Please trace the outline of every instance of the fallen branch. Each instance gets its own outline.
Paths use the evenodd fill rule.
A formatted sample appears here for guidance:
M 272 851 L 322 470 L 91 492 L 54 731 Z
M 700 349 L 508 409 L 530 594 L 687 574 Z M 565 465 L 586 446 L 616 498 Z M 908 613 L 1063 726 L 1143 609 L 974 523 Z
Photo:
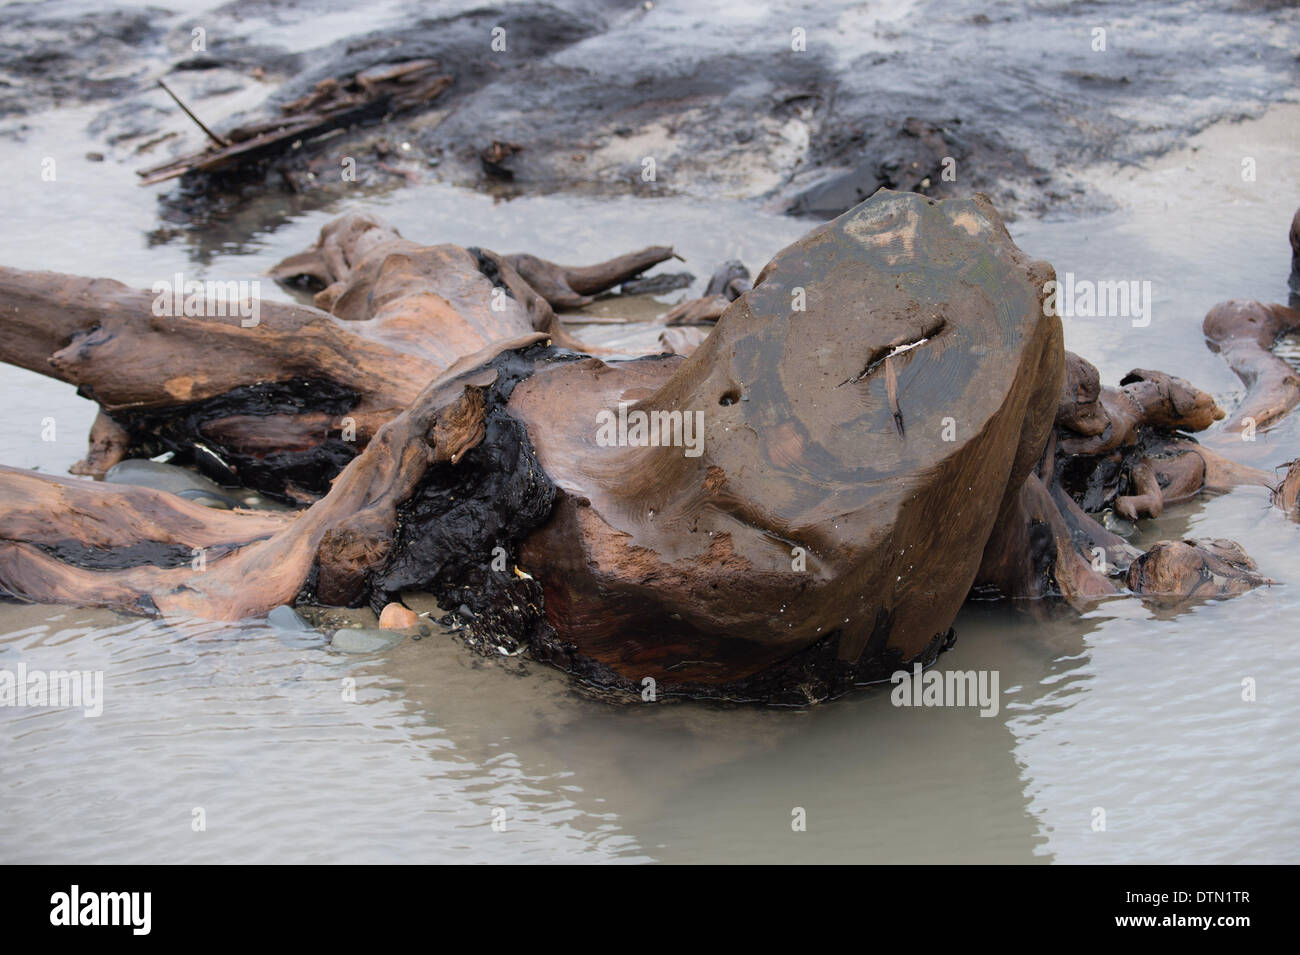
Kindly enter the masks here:
M 177 158 L 140 172 L 141 185 L 150 185 L 184 175 L 216 172 L 268 158 L 329 132 L 421 106 L 437 97 L 452 84 L 452 77 L 438 72 L 437 64 L 429 59 L 389 64 L 362 71 L 345 80 L 323 79 L 312 92 L 281 107 L 281 117 L 237 126 L 220 137 L 203 125 L 160 80 L 159 84 L 214 142 L 202 152 Z

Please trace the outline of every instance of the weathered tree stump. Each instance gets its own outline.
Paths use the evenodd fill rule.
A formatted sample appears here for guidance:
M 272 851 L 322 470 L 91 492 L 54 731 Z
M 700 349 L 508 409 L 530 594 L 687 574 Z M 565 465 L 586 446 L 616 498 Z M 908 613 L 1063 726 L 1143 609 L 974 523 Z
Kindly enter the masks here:
M 801 653 L 812 655 L 803 680 L 816 689 L 881 675 L 903 662 L 935 654 L 972 582 L 999 510 L 1039 459 L 1054 420 L 1063 362 L 1059 319 L 1042 314 L 1041 289 L 1054 273 L 1017 250 L 987 200 L 935 203 L 917 196 L 880 195 L 784 250 L 759 274 L 753 290 L 735 301 L 692 357 L 611 365 L 591 359 L 549 367 L 518 386 L 509 408 L 527 424 L 543 468 L 561 489 L 550 521 L 523 544 L 523 564 L 543 584 L 548 618 L 569 647 L 554 654 L 610 679 L 711 687 L 752 679 Z M 704 427 L 700 453 L 690 457 L 682 447 L 601 447 L 594 425 L 622 402 L 643 415 L 696 415 Z
M 213 511 L 157 492 L 0 470 L 0 587 L 14 597 L 238 620 L 295 600 L 380 607 L 406 590 L 425 590 L 475 613 L 474 628 L 496 644 L 530 650 L 602 687 L 635 691 L 652 678 L 660 693 L 789 703 L 823 699 L 939 652 L 972 585 L 1008 597 L 1059 595 L 1078 602 L 1129 587 L 1164 592 L 1212 560 L 1227 592 L 1265 580 L 1220 545 L 1140 561 L 1141 554 L 1087 516 L 1075 481 L 1139 515 L 1199 486 L 1243 477 L 1180 434 L 1215 420 L 1214 403 L 1181 380 L 1135 371 L 1116 389 L 1103 389 L 1085 361 L 1064 354 L 1059 319 L 1042 307 L 1052 268 L 1021 253 L 986 198 L 943 201 L 885 191 L 778 253 L 690 356 L 661 354 L 625 360 L 597 356 L 569 336 L 552 311 L 626 279 L 672 254 L 660 246 L 581 270 L 530 257 L 411 243 L 377 220 L 351 215 L 328 226 L 315 247 L 276 268 L 277 279 L 321 287 L 314 308 L 265 303 L 256 327 L 231 317 L 154 316 L 148 295 L 108 281 L 0 269 L 0 358 L 72 382 L 102 406 L 83 473 L 99 473 L 124 454 L 166 449 L 224 469 L 260 489 L 311 505 L 293 515 Z

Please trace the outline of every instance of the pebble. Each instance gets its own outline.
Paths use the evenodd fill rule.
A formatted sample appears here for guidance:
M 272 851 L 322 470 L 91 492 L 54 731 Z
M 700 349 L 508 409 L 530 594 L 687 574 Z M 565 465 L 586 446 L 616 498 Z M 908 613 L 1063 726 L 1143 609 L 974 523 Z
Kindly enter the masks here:
M 241 506 L 241 502 L 235 499 L 221 486 L 194 472 L 177 466 L 145 459 L 127 459 L 109 469 L 104 478 L 106 483 L 139 485 L 171 493 L 209 507 L 224 509 Z
M 296 649 L 306 649 L 323 647 L 326 642 L 326 636 L 313 627 L 290 607 L 285 604 L 271 610 L 267 616 L 268 623 L 274 628 L 277 639 L 285 646 Z
M 415 626 L 418 621 L 417 615 L 411 610 L 399 603 L 393 602 L 385 606 L 379 618 L 379 628 L 386 630 L 400 630 Z
M 1127 538 L 1135 534 L 1137 530 L 1137 525 L 1119 516 L 1111 508 L 1103 512 L 1101 523 L 1108 530 L 1122 537 Z
M 287 605 L 281 605 L 271 610 L 267 615 L 267 621 L 278 630 L 293 632 L 315 632 L 314 628 L 291 607 Z

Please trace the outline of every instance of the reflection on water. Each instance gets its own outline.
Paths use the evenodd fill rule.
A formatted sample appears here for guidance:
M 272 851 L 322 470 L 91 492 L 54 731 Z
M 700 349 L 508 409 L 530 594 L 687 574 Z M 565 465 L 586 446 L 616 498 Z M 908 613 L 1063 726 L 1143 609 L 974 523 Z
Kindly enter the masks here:
M 428 861 L 448 859 L 555 859 L 700 860 L 1025 858 L 1044 842 L 1027 807 L 1004 718 L 982 719 L 955 710 L 901 711 L 879 691 L 811 712 L 712 708 L 681 705 L 613 707 L 578 696 L 562 676 L 534 664 L 516 673 L 470 655 L 447 634 L 411 641 L 373 659 L 285 647 L 265 626 L 235 628 L 195 622 L 168 627 L 149 621 L 111 621 L 102 613 L 25 608 L 9 615 L 39 620 L 5 637 L 0 666 L 104 670 L 106 706 L 99 719 L 61 710 L 7 710 L 3 838 L 7 859 L 20 860 L 107 858 L 158 861 Z M 955 657 L 953 665 L 1001 667 L 1004 680 L 1032 687 L 1055 668 L 1049 655 L 1014 622 L 1003 634 Z M 791 832 L 792 808 L 807 811 L 808 832 Z M 207 832 L 190 831 L 193 808 L 205 810 Z M 505 810 L 505 832 L 491 827 L 497 809 Z M 343 699 L 352 678 L 356 702 Z
M 1085 616 L 1058 610 L 1039 618 L 974 604 L 957 619 L 958 642 L 940 669 L 997 669 L 1003 695 L 999 715 L 982 719 L 974 709 L 894 708 L 885 686 L 809 711 L 670 705 L 609 706 L 583 697 L 563 676 L 533 663 L 479 659 L 444 632 L 369 657 L 287 646 L 267 626 L 145 621 L 71 608 L 0 606 L 0 667 L 104 670 L 106 703 L 99 719 L 63 710 L 0 708 L 0 859 L 7 861 L 447 861 L 454 860 L 769 861 L 1298 861 L 1295 755 L 1300 738 L 1300 653 L 1292 634 L 1300 597 L 1295 526 L 1269 508 L 1266 491 L 1248 488 L 1173 509 L 1141 529 L 1141 541 L 1190 535 L 1236 537 L 1280 585 L 1163 620 L 1132 599 L 1111 600 Z M 1184 375 L 1230 402 L 1241 388 L 1199 337 L 1199 319 L 1214 301 L 1241 294 L 1281 300 L 1287 267 L 1286 226 L 1300 196 L 1295 169 L 1278 162 L 1266 192 L 1198 188 L 1244 147 L 1265 159 L 1296 148 L 1295 112 L 1277 111 L 1261 123 L 1212 132 L 1197 152 L 1114 184 L 1124 210 L 1094 221 L 1016 223 L 1012 231 L 1023 248 L 1081 276 L 1151 279 L 1156 293 L 1153 325 L 1140 331 L 1106 319 L 1071 322 L 1067 344 L 1095 361 L 1110 382 L 1137 364 Z M 394 221 L 408 237 L 531 252 L 575 264 L 652 242 L 676 244 L 702 285 L 716 263 L 739 257 L 753 270 L 808 227 L 744 202 L 546 197 L 497 204 L 479 195 L 431 185 L 355 201 Z M 108 275 L 145 287 L 181 268 L 199 278 L 248 278 L 309 241 L 336 209 L 289 213 L 270 202 L 228 230 L 211 229 L 200 251 L 179 240 L 150 245 L 156 218 L 127 170 L 102 169 L 70 189 L 53 188 L 6 209 L 0 263 Z M 3 367 L 0 461 L 59 474 L 81 455 L 93 408 L 62 384 Z M 1210 438 L 1235 455 L 1269 467 L 1296 455 L 1299 423 L 1294 419 L 1246 448 Z M 43 417 L 57 420 L 57 440 L 40 441 Z M 40 144 L 4 144 L 5 154 L 40 153 Z M 806 811 L 807 832 L 791 831 L 794 809 Z M 1242 701 L 1244 679 L 1256 681 L 1257 701 Z M 207 831 L 191 830 L 194 809 L 204 810 Z M 50 133 L 74 136 L 75 116 Z

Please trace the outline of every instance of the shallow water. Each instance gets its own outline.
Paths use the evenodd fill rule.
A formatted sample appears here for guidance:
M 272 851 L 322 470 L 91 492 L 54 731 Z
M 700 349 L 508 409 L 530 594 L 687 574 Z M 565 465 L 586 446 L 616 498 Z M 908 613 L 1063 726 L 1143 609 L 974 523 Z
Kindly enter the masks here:
M 614 707 L 582 697 L 562 675 L 533 663 L 480 659 L 444 632 L 367 657 L 287 646 L 265 624 L 158 623 L 80 609 L 0 605 L 0 667 L 103 670 L 106 702 L 98 719 L 65 710 L 0 708 L 0 861 L 410 861 L 491 860 L 1163 862 L 1300 861 L 1294 792 L 1300 728 L 1300 655 L 1292 623 L 1300 607 L 1299 527 L 1269 508 L 1267 492 L 1250 488 L 1176 507 L 1140 529 L 1143 541 L 1191 535 L 1235 537 L 1280 585 L 1166 618 L 1129 599 L 1112 600 L 1083 616 L 1062 610 L 1041 621 L 997 606 L 971 605 L 957 620 L 958 642 L 938 668 L 997 670 L 1002 694 L 999 715 L 982 719 L 974 709 L 894 708 L 885 687 L 807 711 L 675 705 Z M 156 189 L 140 190 L 128 166 L 62 163 L 58 182 L 0 196 L 0 263 L 101 275 L 146 287 L 180 269 L 195 278 L 248 278 L 309 243 L 325 220 L 351 207 L 372 209 L 413 238 L 517 250 L 577 263 L 652 242 L 674 243 L 702 286 L 714 265 L 737 256 L 753 270 L 808 227 L 747 202 L 550 196 L 506 202 L 431 183 L 310 212 L 271 202 L 201 236 L 154 243 Z M 1259 122 L 1217 128 L 1151 168 L 1099 171 L 1120 210 L 1097 220 L 1015 222 L 1011 231 L 1023 248 L 1082 278 L 1133 278 L 1154 283 L 1153 323 L 1142 330 L 1116 318 L 1069 321 L 1066 343 L 1095 362 L 1108 382 L 1137 365 L 1182 374 L 1229 403 L 1241 392 L 1235 378 L 1201 343 L 1199 320 L 1214 301 L 1239 295 L 1284 301 L 1289 217 L 1300 199 L 1296 108 L 1277 108 Z M 94 408 L 66 386 L 16 369 L 0 368 L 0 461 L 60 474 L 81 455 Z M 86 115 L 73 111 L 41 118 L 44 135 L 0 145 L 6 168 L 24 168 L 57 144 L 79 156 Z M 1217 438 L 1230 453 L 1267 467 L 1295 457 L 1300 423 L 1294 419 L 1252 444 Z M 1243 149 L 1260 158 L 1260 181 L 1247 187 L 1235 173 Z M 1257 681 L 1258 701 L 1241 701 L 1242 679 Z M 807 811 L 807 832 L 791 831 L 794 808 Z M 40 440 L 45 417 L 56 418 L 56 441 Z M 207 831 L 191 831 L 194 808 L 205 810 Z M 1106 831 L 1092 830 L 1096 808 L 1106 810 Z M 504 810 L 505 831 L 492 828 L 495 810 Z M 266 279 L 263 295 L 284 296 Z

